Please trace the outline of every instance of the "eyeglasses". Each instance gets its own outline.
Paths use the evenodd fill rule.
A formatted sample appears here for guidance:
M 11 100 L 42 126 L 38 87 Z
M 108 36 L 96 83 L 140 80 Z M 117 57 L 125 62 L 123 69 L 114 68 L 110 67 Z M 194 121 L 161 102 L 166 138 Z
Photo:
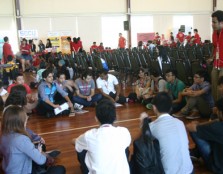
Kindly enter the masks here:
M 196 76 L 195 74 L 194 78 L 202 78 L 200 76 Z

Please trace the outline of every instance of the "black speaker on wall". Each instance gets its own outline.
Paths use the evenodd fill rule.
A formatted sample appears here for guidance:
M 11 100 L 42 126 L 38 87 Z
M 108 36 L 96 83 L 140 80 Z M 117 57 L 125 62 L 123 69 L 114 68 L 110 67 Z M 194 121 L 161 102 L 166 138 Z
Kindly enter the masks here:
M 181 32 L 185 32 L 185 25 L 182 25 L 180 26 Z
M 129 29 L 129 21 L 124 21 L 124 30 L 128 31 Z

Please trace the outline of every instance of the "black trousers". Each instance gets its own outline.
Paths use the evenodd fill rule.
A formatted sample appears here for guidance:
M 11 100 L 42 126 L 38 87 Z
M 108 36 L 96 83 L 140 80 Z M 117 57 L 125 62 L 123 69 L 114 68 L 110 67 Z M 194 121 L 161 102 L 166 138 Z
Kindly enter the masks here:
M 121 95 L 119 95 L 119 100 L 116 102 L 122 104 L 126 103 L 126 97 L 125 97 Z M 111 96 L 114 100 L 116 97 L 117 92 L 115 95 L 113 92 L 110 92 L 109 94 L 110 98 Z

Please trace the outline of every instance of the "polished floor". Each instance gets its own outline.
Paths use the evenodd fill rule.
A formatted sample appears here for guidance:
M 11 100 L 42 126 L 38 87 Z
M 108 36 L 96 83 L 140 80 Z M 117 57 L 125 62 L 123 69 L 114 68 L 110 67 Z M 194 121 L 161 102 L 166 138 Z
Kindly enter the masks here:
M 77 114 L 73 117 L 63 116 L 52 118 L 44 118 L 35 114 L 31 115 L 28 122 L 28 127 L 40 135 L 46 140 L 47 150 L 59 149 L 61 153 L 56 159 L 56 164 L 64 165 L 68 174 L 81 174 L 74 147 L 71 142 L 72 139 L 77 137 L 81 134 L 88 130 L 99 126 L 95 119 L 95 110 L 93 107 L 83 108 L 89 112 L 82 114 Z M 141 112 L 146 112 L 155 119 L 153 112 L 148 110 L 142 105 L 138 103 L 132 104 L 126 104 L 122 106 L 117 108 L 117 119 L 115 123 L 116 126 L 123 126 L 129 129 L 130 133 L 131 133 L 132 141 L 138 137 L 140 129 L 139 128 L 139 117 Z M 202 162 L 194 162 L 195 170 L 195 174 L 209 174 L 206 169 Z M 132 87 L 126 87 L 128 88 L 123 90 L 124 95 L 127 95 L 131 90 L 132 92 Z M 190 141 L 190 147 L 193 147 L 195 145 Z M 132 152 L 132 143 L 129 150 Z M 187 124 L 187 120 L 182 120 Z M 205 121 L 204 119 L 200 121 Z

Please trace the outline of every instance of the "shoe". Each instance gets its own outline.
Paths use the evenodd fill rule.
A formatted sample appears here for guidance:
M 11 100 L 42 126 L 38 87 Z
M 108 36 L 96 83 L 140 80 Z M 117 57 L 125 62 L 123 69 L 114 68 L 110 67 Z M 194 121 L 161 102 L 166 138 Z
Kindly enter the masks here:
M 152 104 L 150 103 L 149 102 L 146 106 L 147 109 L 151 110 L 152 108 Z
M 185 115 L 181 113 L 175 114 L 177 113 L 171 115 L 176 118 L 180 118 L 185 117 Z
M 197 148 L 192 148 L 194 149 L 189 149 L 190 155 L 191 160 L 194 161 L 199 161 L 200 156 L 199 152 Z
M 198 115 L 189 115 L 191 116 L 186 116 L 186 118 L 191 120 L 196 119 L 201 117 Z
M 77 103 L 74 104 L 74 109 L 79 110 L 81 110 L 84 106 Z
M 55 158 L 61 153 L 61 152 L 57 150 L 54 150 L 46 152 L 50 157 Z

